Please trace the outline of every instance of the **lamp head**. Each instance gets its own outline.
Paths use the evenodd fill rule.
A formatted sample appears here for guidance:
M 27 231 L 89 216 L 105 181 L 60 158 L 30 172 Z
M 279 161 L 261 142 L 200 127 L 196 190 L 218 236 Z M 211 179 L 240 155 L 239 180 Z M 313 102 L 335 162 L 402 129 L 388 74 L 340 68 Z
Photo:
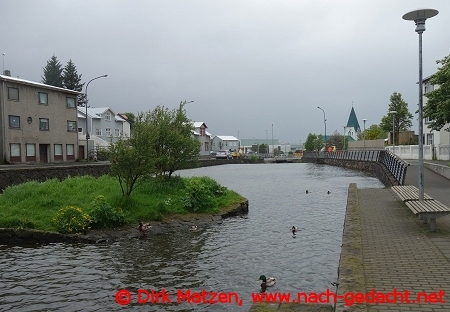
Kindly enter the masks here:
M 403 15 L 403 19 L 406 20 L 410 20 L 414 21 L 416 25 L 416 29 L 415 31 L 420 34 L 424 32 L 425 30 L 425 23 L 426 19 L 436 16 L 439 12 L 437 10 L 433 9 L 421 8 L 423 9 L 418 9 L 407 13 Z

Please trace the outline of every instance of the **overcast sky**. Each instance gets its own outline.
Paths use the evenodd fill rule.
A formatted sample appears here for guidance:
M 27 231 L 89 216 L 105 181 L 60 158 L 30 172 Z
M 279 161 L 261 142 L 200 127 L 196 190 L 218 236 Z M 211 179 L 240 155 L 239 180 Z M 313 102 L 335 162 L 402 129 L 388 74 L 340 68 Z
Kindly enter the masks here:
M 89 105 L 95 107 L 109 106 L 116 112 L 138 112 L 150 110 L 160 104 L 172 109 L 182 101 L 195 101 L 186 105 L 188 117 L 194 121 L 205 121 L 210 134 L 262 139 L 273 136 L 281 141 L 296 144 L 305 141 L 308 133 L 324 133 L 323 113 L 317 106 L 325 109 L 328 135 L 336 130 L 342 133 L 353 104 L 362 129 L 363 117 L 367 119 L 366 128 L 378 123 L 386 113 L 392 92 L 400 92 L 413 114 L 418 107 L 418 36 L 413 22 L 401 19 L 404 13 L 423 7 L 437 9 L 439 14 L 426 22 L 426 30 L 423 35 L 423 76 L 429 76 L 437 70 L 436 61 L 450 54 L 450 1 L 404 0 L 289 0 L 252 0 L 161 0 L 157 1 L 143 0 L 72 0 L 2 0 L 0 4 L 0 50 L 3 54 L 4 68 L 11 71 L 12 76 L 38 82 L 42 80 L 43 68 L 54 53 L 64 66 L 71 58 L 85 82 L 104 74 L 109 76 L 93 81 L 88 88 Z M 416 120 L 412 129 L 419 132 Z

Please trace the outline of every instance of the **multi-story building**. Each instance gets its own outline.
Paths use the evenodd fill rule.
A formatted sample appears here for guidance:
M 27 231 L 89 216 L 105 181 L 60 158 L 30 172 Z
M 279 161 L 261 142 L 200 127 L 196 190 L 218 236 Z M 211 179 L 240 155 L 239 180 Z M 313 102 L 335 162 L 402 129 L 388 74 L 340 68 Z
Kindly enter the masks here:
M 210 144 L 211 138 L 211 134 L 206 130 L 207 128 L 206 124 L 203 122 L 194 122 L 194 128 L 195 128 L 193 133 L 195 138 L 200 141 L 201 144 L 199 156 L 206 156 L 210 154 L 211 147 Z
M 9 71 L 5 71 L 5 75 L 0 75 L 0 119 L 1 123 L 0 130 L 0 147 L 1 161 L 13 163 L 40 163 L 73 161 L 78 158 L 77 108 L 77 97 L 80 92 L 11 77 Z
M 130 123 L 119 115 L 114 112 L 111 108 L 107 107 L 93 108 L 88 106 L 87 111 L 87 124 L 89 136 L 89 150 L 96 148 L 107 148 L 110 142 L 116 142 L 120 136 L 130 137 Z M 78 129 L 80 150 L 85 151 L 86 141 L 86 107 L 78 107 Z

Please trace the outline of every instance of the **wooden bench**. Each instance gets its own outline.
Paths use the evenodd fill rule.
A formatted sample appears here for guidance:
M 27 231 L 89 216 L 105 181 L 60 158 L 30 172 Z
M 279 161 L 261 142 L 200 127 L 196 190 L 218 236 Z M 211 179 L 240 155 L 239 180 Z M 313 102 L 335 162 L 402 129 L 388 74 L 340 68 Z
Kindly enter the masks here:
M 392 188 L 396 194 L 400 197 L 403 202 L 412 201 L 416 200 L 415 201 L 419 200 L 419 192 L 417 188 L 417 187 L 409 185 L 399 185 L 397 186 L 393 186 Z M 432 200 L 434 199 L 426 194 L 424 194 L 424 200 Z
M 420 218 L 424 222 L 422 223 L 427 223 L 427 219 L 430 218 L 430 231 L 435 232 L 436 228 L 436 218 L 450 214 L 450 208 L 438 201 L 432 198 L 426 194 L 424 194 L 424 200 L 419 202 L 419 190 L 414 186 L 407 186 L 393 186 L 392 188 L 394 191 L 414 214 Z

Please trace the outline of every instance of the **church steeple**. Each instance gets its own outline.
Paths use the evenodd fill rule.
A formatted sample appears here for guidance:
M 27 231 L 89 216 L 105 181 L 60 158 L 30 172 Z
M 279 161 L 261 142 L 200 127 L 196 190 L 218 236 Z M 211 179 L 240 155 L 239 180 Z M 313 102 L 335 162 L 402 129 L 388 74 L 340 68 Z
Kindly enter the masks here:
M 350 136 L 355 140 L 357 140 L 357 132 L 361 132 L 361 129 L 353 107 L 353 103 L 352 102 L 352 106 L 348 121 L 346 126 L 347 132 L 346 134 Z

